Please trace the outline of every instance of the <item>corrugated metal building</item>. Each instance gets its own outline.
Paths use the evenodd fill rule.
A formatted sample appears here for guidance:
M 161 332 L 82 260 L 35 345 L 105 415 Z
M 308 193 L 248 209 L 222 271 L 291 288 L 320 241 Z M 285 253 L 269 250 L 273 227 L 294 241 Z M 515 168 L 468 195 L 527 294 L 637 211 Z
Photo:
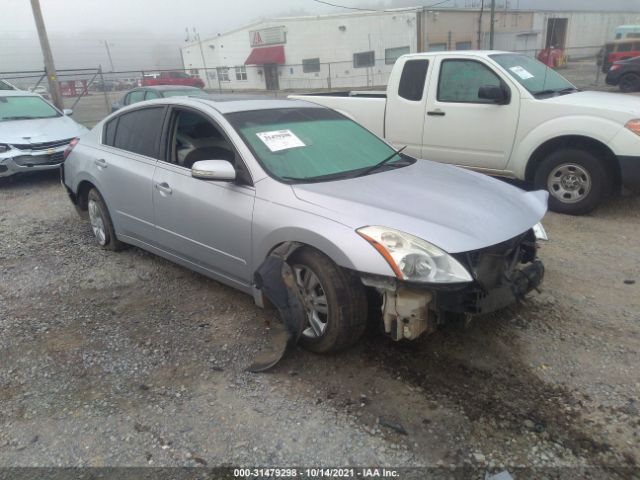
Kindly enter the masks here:
M 243 89 L 334 88 L 385 84 L 396 58 L 405 53 L 434 50 L 454 50 L 488 48 L 490 14 L 486 8 L 483 13 L 476 9 L 438 9 L 410 8 L 383 11 L 271 19 L 262 21 L 201 41 L 189 43 L 181 49 L 184 67 L 201 76 L 209 88 Z M 552 46 L 564 49 L 569 58 L 583 58 L 595 55 L 604 42 L 612 38 L 616 26 L 640 21 L 640 14 L 631 12 L 581 12 L 498 10 L 495 17 L 494 48 L 519 51 L 535 56 L 539 50 Z

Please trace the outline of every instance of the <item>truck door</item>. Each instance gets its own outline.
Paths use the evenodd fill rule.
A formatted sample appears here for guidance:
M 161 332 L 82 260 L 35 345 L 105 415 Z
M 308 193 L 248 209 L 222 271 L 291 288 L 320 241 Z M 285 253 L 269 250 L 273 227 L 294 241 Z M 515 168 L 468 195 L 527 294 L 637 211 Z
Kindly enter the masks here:
M 428 90 L 424 128 L 422 158 L 441 162 L 490 170 L 502 170 L 506 167 L 511 153 L 518 124 L 520 103 L 519 92 L 509 79 L 504 78 L 479 58 L 449 57 L 443 55 L 436 58 L 432 67 L 431 83 L 432 87 Z M 481 97 L 480 92 L 481 87 L 490 87 L 499 88 L 504 92 L 505 100 L 502 104 Z
M 398 85 L 397 92 L 387 91 L 387 103 L 385 115 L 385 138 L 397 148 L 407 146 L 405 153 L 418 158 L 421 156 L 426 96 L 425 86 L 429 69 L 429 59 L 411 59 L 406 61 L 402 67 L 399 79 L 390 79 L 389 85 Z

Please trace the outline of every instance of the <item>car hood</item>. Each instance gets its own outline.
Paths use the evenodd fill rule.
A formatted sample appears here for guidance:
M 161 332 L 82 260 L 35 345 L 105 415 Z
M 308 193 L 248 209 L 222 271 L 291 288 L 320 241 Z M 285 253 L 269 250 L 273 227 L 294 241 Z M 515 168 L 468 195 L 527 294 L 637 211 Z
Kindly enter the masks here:
M 618 93 L 585 91 L 549 98 L 542 101 L 557 104 L 578 107 L 583 107 L 586 109 L 598 109 L 603 111 L 616 112 L 622 113 L 637 117 L 640 116 L 640 97 Z
M 16 144 L 39 143 L 47 142 L 77 137 L 88 131 L 87 129 L 67 116 L 60 117 L 29 120 L 21 120 L 0 122 L 0 143 Z
M 450 253 L 470 251 L 501 243 L 526 231 L 539 222 L 546 212 L 548 194 L 544 191 L 527 192 L 492 178 L 460 168 L 419 159 L 415 164 L 362 177 L 314 184 L 298 184 L 292 186 L 297 199 L 306 203 L 309 209 L 317 214 L 326 216 L 355 229 L 363 226 L 376 225 L 394 228 L 424 239 Z

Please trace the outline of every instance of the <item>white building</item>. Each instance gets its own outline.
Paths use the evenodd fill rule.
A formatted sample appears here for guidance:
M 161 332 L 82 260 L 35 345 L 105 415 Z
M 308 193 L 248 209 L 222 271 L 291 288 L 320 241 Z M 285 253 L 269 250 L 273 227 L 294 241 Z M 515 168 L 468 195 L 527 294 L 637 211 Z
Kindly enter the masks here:
M 265 89 L 365 87 L 386 84 L 394 62 L 400 55 L 419 51 L 488 48 L 490 14 L 486 8 L 482 13 L 477 9 L 438 9 L 411 8 L 384 11 L 284 18 L 265 20 L 210 38 L 188 44 L 181 49 L 184 68 L 200 75 L 210 88 L 223 90 Z M 640 13 L 608 12 L 547 12 L 503 9 L 496 12 L 494 43 L 496 49 L 521 51 L 533 56 L 540 50 L 552 46 L 564 49 L 570 58 L 582 58 L 595 55 L 604 42 L 613 38 L 615 28 L 621 24 L 640 23 Z

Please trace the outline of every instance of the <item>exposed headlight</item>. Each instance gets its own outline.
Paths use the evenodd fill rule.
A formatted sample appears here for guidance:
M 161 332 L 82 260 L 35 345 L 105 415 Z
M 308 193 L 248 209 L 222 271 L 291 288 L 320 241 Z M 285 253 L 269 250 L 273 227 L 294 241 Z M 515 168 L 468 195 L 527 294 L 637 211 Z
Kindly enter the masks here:
M 0 143 L 0 153 L 3 153 L 9 150 L 10 149 L 9 145 Z
M 542 224 L 538 223 L 532 227 L 532 229 L 534 233 L 536 239 L 541 240 L 548 241 L 548 236 Z
M 634 119 L 630 120 L 625 124 L 625 128 L 640 136 L 640 119 Z
M 426 241 L 409 234 L 394 229 L 378 226 L 368 226 L 357 229 L 357 233 L 374 246 L 389 264 L 396 275 L 399 279 L 414 282 L 443 283 L 457 283 L 474 281 L 468 271 L 455 259 L 444 251 Z

